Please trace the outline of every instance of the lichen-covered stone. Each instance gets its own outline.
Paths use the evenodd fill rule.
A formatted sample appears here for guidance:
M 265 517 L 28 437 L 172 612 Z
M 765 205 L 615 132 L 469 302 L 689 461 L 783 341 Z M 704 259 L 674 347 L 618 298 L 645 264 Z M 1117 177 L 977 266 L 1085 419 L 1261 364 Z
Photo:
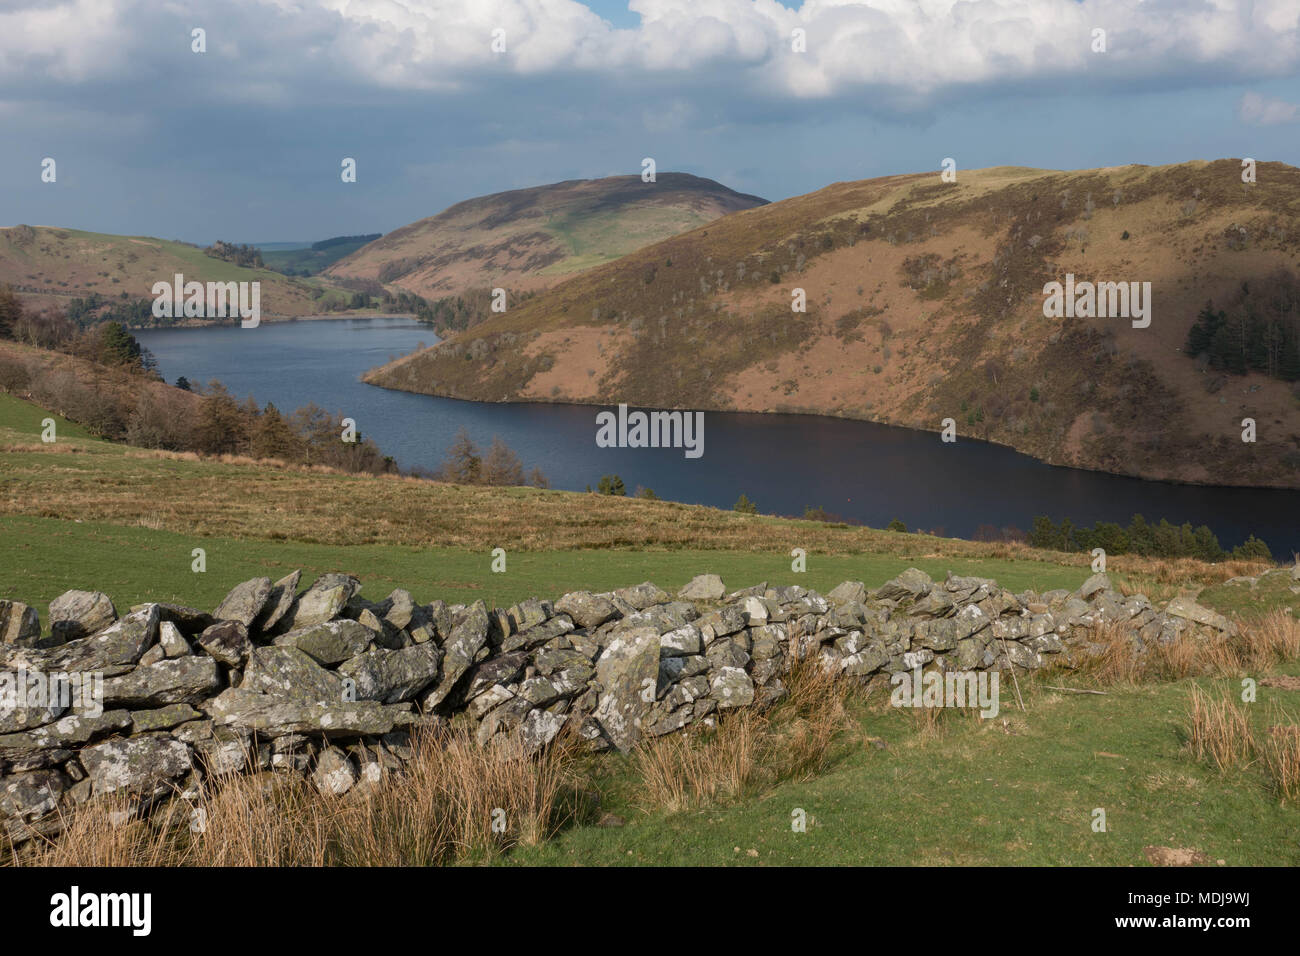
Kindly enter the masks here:
M 212 658 L 192 655 L 158 662 L 149 666 L 138 667 L 126 674 L 105 679 L 103 689 L 105 706 L 114 707 L 147 708 L 179 703 L 193 704 L 212 696 L 225 685 L 218 663 Z
M 273 587 L 270 577 L 258 577 L 238 584 L 229 592 L 212 614 L 219 621 L 235 621 L 247 628 L 262 614 Z
M 327 666 L 337 664 L 364 653 L 374 640 L 375 633 L 356 620 L 338 619 L 292 630 L 274 639 L 274 645 L 295 647 L 303 651 L 320 663 Z
M 586 591 L 579 591 L 566 594 L 554 603 L 557 612 L 568 614 L 579 628 L 595 628 L 616 617 L 618 613 L 609 598 Z
M 80 761 L 92 782 L 94 794 L 98 795 L 120 791 L 135 793 L 152 794 L 160 786 L 183 775 L 192 769 L 191 750 L 187 745 L 173 738 L 157 735 L 147 735 L 123 739 L 109 740 L 83 748 L 80 754 Z
M 393 703 L 411 699 L 436 679 L 442 655 L 435 644 L 427 643 L 400 650 L 372 650 L 345 662 L 338 669 L 339 675 L 355 680 L 357 699 L 372 700 Z
M 49 607 L 51 633 L 55 643 L 59 644 L 89 636 L 113 624 L 119 617 L 109 596 L 99 591 L 70 590 L 52 600 Z
M 596 661 L 596 678 L 602 689 L 594 715 L 604 733 L 618 749 L 627 753 L 641 737 L 640 721 L 655 699 L 660 653 L 659 634 L 652 628 L 645 627 L 620 632 Z
M 327 733 L 333 736 L 385 734 L 394 729 L 405 714 L 409 716 L 409 705 L 384 705 L 371 701 L 344 702 L 335 704 L 303 703 L 276 698 L 242 688 L 231 688 L 206 703 L 203 708 L 217 726 L 241 729 L 272 737 L 293 733 L 321 734 Z

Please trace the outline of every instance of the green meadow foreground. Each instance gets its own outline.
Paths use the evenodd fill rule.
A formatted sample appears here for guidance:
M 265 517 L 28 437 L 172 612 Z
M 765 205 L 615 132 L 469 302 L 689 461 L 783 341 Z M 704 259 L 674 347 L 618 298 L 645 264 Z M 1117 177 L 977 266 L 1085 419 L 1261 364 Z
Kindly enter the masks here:
M 729 716 L 711 739 L 659 742 L 628 756 L 563 754 L 547 760 L 555 800 L 538 810 L 535 827 L 515 833 L 508 848 L 476 829 L 438 854 L 398 824 L 403 808 L 391 807 L 393 839 L 383 847 L 332 836 L 319 845 L 270 836 L 242 862 L 495 862 L 531 864 L 1147 864 L 1152 847 L 1187 851 L 1206 864 L 1300 864 L 1296 782 L 1271 743 L 1300 713 L 1300 670 L 1293 650 L 1269 655 L 1244 653 L 1208 668 L 1199 661 L 1167 662 L 1159 673 L 1057 672 L 1019 678 L 1025 711 L 1007 679 L 997 717 L 983 721 L 966 712 L 922 713 L 891 708 L 885 696 L 807 682 L 807 689 L 762 717 Z M 605 590 L 651 580 L 672 592 L 700 572 L 716 572 L 733 589 L 765 581 L 827 591 L 846 578 L 877 586 L 908 567 L 991 577 L 1010 589 L 1076 588 L 1091 573 L 1082 556 L 725 512 L 692 506 L 549 491 L 453 486 L 144 451 L 100 441 L 59 419 L 55 444 L 39 441 L 44 410 L 0 395 L 0 595 L 42 607 L 69 587 L 104 589 L 121 609 L 148 599 L 213 608 L 233 584 L 253 576 L 342 571 L 361 576 L 371 597 L 404 586 L 419 600 L 486 601 L 489 607 L 578 589 Z M 1290 574 L 1273 574 L 1254 590 L 1224 581 L 1265 567 L 1116 557 L 1110 570 L 1121 586 L 1160 598 L 1188 590 L 1206 605 L 1243 619 L 1248 634 L 1294 630 Z M 1194 687 L 1216 700 L 1239 700 L 1243 676 L 1265 679 L 1226 750 L 1205 751 L 1205 727 L 1194 731 L 1190 713 Z M 141 862 L 98 829 L 82 827 L 43 862 Z M 807 550 L 807 573 L 791 572 L 791 548 Z M 493 547 L 507 553 L 506 573 L 491 572 Z M 1105 809 L 1107 832 L 1093 832 L 1093 813 Z M 203 548 L 206 571 L 192 571 L 193 549 Z M 365 818 L 370 829 L 386 827 L 382 814 Z M 1282 610 L 1256 632 L 1263 613 Z

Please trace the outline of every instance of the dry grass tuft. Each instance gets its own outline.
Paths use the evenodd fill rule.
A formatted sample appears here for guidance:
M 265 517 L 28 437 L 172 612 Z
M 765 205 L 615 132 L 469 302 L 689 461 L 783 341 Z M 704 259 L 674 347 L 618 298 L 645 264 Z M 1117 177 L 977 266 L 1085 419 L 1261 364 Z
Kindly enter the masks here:
M 1143 654 L 1136 653 L 1124 627 L 1114 623 L 1099 624 L 1092 629 L 1091 642 L 1101 646 L 1100 653 L 1083 659 L 1079 671 L 1098 685 L 1135 685 L 1146 681 L 1177 680 L 1195 676 L 1239 676 L 1264 670 L 1300 658 L 1300 621 L 1284 611 L 1277 610 L 1241 623 L 1237 636 L 1181 639 L 1167 644 L 1152 643 Z
M 715 730 L 677 734 L 643 741 L 632 756 L 650 809 L 682 810 L 694 806 L 733 801 L 784 781 L 806 779 L 824 770 L 832 758 L 837 737 L 850 726 L 847 703 L 855 688 L 849 681 L 839 680 L 812 658 L 796 662 L 782 679 L 790 694 L 766 715 L 745 708 L 720 716 Z
M 1190 697 L 1187 727 L 1188 745 L 1197 760 L 1209 760 L 1221 774 L 1236 766 L 1246 764 L 1254 754 L 1255 746 L 1246 709 L 1229 693 L 1216 701 L 1199 688 L 1194 686 Z
M 64 834 L 18 850 L 17 862 L 40 866 L 418 866 L 442 864 L 476 856 L 495 856 L 516 845 L 533 845 L 553 835 L 579 812 L 576 753 L 562 743 L 537 756 L 525 754 L 516 740 L 501 738 L 481 748 L 465 730 L 457 729 L 440 740 L 425 738 L 415 741 L 413 758 L 401 774 L 389 774 L 377 785 L 362 784 L 342 797 L 323 796 L 299 777 L 269 773 L 220 777 L 205 781 L 192 801 L 175 798 L 144 819 L 123 800 L 93 801 L 67 815 Z
M 1293 801 L 1300 800 L 1300 726 L 1293 717 L 1278 707 L 1270 712 L 1266 734 L 1255 746 L 1275 792 L 1281 799 Z

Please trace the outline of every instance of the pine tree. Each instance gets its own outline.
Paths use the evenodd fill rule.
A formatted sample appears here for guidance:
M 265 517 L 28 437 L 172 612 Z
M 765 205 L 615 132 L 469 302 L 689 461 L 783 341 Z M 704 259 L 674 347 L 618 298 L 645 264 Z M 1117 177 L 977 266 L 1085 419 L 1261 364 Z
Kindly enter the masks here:
M 99 337 L 100 362 L 110 365 L 138 365 L 141 352 L 139 344 L 120 322 L 107 322 L 100 328 Z
M 5 339 L 14 338 L 15 330 L 23 313 L 21 305 L 11 286 L 7 284 L 0 286 L 0 338 Z
M 288 461 L 299 461 L 302 456 L 302 441 L 278 410 L 272 403 L 268 403 L 256 420 L 252 430 L 251 445 L 251 454 L 257 458 L 272 458 Z

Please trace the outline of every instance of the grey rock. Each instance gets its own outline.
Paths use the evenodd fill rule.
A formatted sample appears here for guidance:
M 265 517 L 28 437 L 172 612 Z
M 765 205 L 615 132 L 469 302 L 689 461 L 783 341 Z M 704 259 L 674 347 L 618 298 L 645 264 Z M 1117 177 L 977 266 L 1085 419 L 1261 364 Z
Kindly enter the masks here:
M 221 621 L 205 629 L 196 639 L 196 643 L 212 658 L 230 667 L 242 667 L 252 649 L 246 625 L 239 621 L 232 619 Z
M 91 781 L 96 795 L 121 791 L 149 794 L 157 792 L 162 785 L 183 775 L 192 769 L 191 750 L 186 744 L 168 737 L 148 735 L 121 740 L 109 740 L 83 748 L 80 754 L 80 761 Z
M 416 612 L 416 605 L 409 591 L 400 588 L 392 590 L 387 599 L 389 607 L 383 618 L 400 631 L 406 629 L 411 622 Z
M 53 722 L 26 731 L 0 736 L 0 759 L 10 759 L 18 755 L 38 750 L 64 749 L 76 746 L 105 735 L 126 730 L 131 724 L 131 714 L 125 710 L 111 710 L 95 716 L 68 714 Z
M 341 676 L 352 678 L 356 685 L 357 698 L 392 703 L 411 699 L 437 678 L 442 654 L 435 644 L 427 643 L 400 650 L 373 650 L 345 662 L 338 671 Z
M 40 641 L 41 633 L 38 610 L 21 602 L 0 599 L 0 642 L 17 646 L 35 648 Z
M 318 734 L 326 733 L 333 737 L 385 734 L 409 718 L 409 705 L 384 705 L 371 701 L 332 704 L 304 703 L 276 698 L 242 688 L 231 688 L 207 702 L 203 708 L 217 727 L 231 727 L 274 737 L 292 733 Z
M 252 630 L 261 634 L 275 633 L 292 608 L 296 597 L 296 593 L 301 577 L 301 570 L 295 570 L 273 584 L 260 613 L 253 623 Z
M 754 700 L 754 684 L 750 677 L 741 667 L 721 667 L 710 682 L 710 694 L 718 703 L 718 707 L 724 709 L 752 704 Z
M 559 636 L 574 630 L 574 623 L 565 615 L 559 615 L 544 621 L 520 630 L 505 637 L 501 645 L 501 651 L 506 652 L 522 649 L 529 649 L 541 646 Z
M 132 724 L 131 731 L 134 735 L 171 729 L 180 725 L 200 718 L 201 714 L 188 704 L 180 703 L 156 709 L 131 712 Z
M 666 603 L 669 599 L 667 593 L 650 582 L 644 582 L 633 587 L 620 589 L 613 592 L 613 596 L 625 602 L 636 610 L 642 610 L 655 604 Z
M 212 657 L 188 656 L 159 662 L 147 667 L 138 667 L 126 674 L 106 679 L 103 686 L 104 704 L 109 707 L 152 708 L 176 703 L 195 704 L 220 690 L 225 684 L 217 663 Z
M 168 659 L 173 659 L 191 655 L 193 650 L 176 625 L 170 621 L 161 621 L 159 630 L 158 646 L 162 648 L 164 654 Z
M 1181 618 L 1225 632 L 1235 633 L 1235 625 L 1222 615 L 1197 603 L 1194 599 L 1186 596 L 1178 596 L 1171 600 L 1164 610 L 1166 614 Z
M 275 638 L 274 644 L 278 646 L 293 647 L 303 651 L 323 665 L 333 665 L 358 656 L 368 650 L 376 634 L 358 621 L 347 619 L 338 619 L 292 630 Z
M 359 582 L 350 576 L 329 574 L 318 578 L 309 589 L 297 598 L 282 627 L 287 630 L 298 629 L 324 623 L 336 618 L 360 588 Z
M 453 627 L 445 645 L 441 679 L 424 701 L 426 708 L 437 706 L 450 694 L 459 680 L 474 662 L 475 657 L 488 641 L 488 616 L 485 604 L 480 600 L 468 609 L 460 622 Z
M 916 568 L 910 568 L 880 587 L 875 593 L 876 598 L 898 601 L 916 600 L 931 592 L 934 586 L 934 581 L 928 575 Z
M 273 645 L 255 648 L 251 653 L 240 689 L 261 693 L 278 700 L 302 703 L 336 704 L 344 701 L 344 684 L 337 674 L 324 668 L 307 653 L 296 647 Z
M 109 596 L 98 591 L 69 590 L 52 601 L 49 606 L 51 632 L 55 643 L 59 644 L 89 636 L 113 624 L 119 618 Z
M 560 732 L 566 722 L 566 718 L 562 715 L 536 709 L 528 712 L 519 725 L 517 731 L 525 753 L 533 753 L 541 750 L 550 744 Z
M 620 750 L 626 752 L 635 746 L 641 735 L 641 720 L 653 702 L 657 682 L 660 651 L 659 634 L 652 628 L 646 627 L 622 632 L 615 637 L 596 662 L 596 678 L 602 689 L 594 715 L 606 737 Z
M 1088 600 L 1098 593 L 1110 590 L 1112 586 L 1106 573 L 1095 573 L 1086 580 L 1076 593 L 1082 600 Z
M 679 628 L 660 635 L 659 640 L 661 657 L 682 657 L 701 654 L 703 650 L 703 641 L 700 629 L 692 624 L 687 624 Z
M 103 672 L 107 677 L 137 665 L 144 652 L 156 641 L 160 620 L 159 606 L 150 604 L 132 612 L 93 636 L 68 642 L 47 652 L 41 660 L 47 671 L 60 671 Z
M 347 754 L 335 747 L 330 747 L 321 751 L 316 761 L 316 765 L 312 775 L 312 781 L 321 793 L 334 796 L 341 796 L 349 791 L 357 783 L 359 776 L 357 768 Z
M 678 592 L 678 596 L 681 600 L 710 602 L 722 600 L 726 593 L 726 589 L 719 574 L 698 574 Z
M 867 601 L 867 589 L 862 581 L 845 581 L 827 593 L 827 598 L 832 604 L 837 605 L 853 603 L 863 604 Z
M 56 769 L 41 769 L 0 778 L 0 818 L 11 818 L 19 820 L 33 820 L 52 812 L 56 809 L 63 794 L 71 783 L 65 774 Z
M 586 591 L 579 591 L 566 594 L 555 603 L 556 612 L 567 614 L 580 628 L 595 628 L 616 617 L 618 613 L 609 598 Z
M 258 577 L 238 584 L 229 592 L 212 614 L 219 621 L 236 621 L 248 629 L 262 613 L 272 590 L 272 583 L 269 577 Z

